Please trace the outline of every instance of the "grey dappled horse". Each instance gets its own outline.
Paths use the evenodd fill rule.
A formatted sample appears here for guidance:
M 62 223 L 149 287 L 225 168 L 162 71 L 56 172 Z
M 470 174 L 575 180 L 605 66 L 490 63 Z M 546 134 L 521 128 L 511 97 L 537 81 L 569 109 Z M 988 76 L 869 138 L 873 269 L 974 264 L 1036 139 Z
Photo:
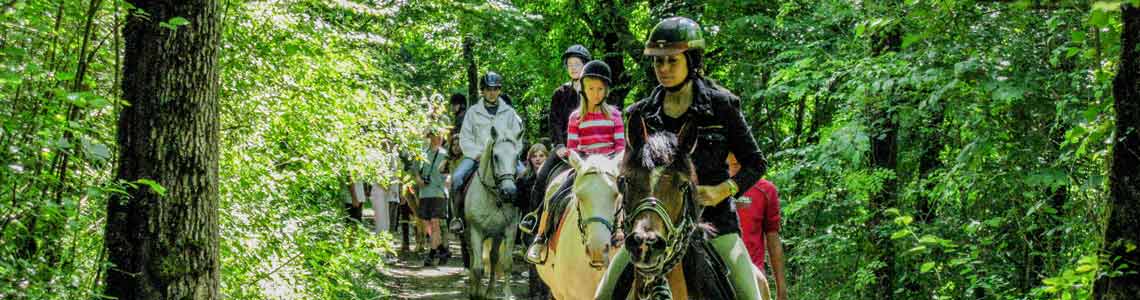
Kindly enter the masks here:
M 478 167 L 472 178 L 464 198 L 465 204 L 463 217 L 467 226 L 465 237 L 470 248 L 469 295 L 471 299 L 487 299 L 487 293 L 494 289 L 496 274 L 502 279 L 504 300 L 512 298 L 509 276 L 513 261 L 511 256 L 514 246 L 519 217 L 518 209 L 511 201 L 516 191 L 515 181 L 516 159 L 521 149 L 517 134 L 500 134 L 492 127 L 491 139 L 486 145 L 479 161 Z M 485 288 L 482 280 L 486 273 L 488 280 Z M 485 266 L 490 266 L 488 272 L 484 273 Z

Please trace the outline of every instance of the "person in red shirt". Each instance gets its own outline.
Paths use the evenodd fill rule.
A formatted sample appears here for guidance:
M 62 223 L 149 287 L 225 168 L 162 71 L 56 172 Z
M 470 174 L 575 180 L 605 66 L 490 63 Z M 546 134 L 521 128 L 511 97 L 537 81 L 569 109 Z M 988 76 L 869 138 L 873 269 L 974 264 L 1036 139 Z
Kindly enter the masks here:
M 763 274 L 766 249 L 771 259 L 770 265 L 775 276 L 776 282 L 777 300 L 787 300 L 787 293 L 785 275 L 783 250 L 779 235 L 780 221 L 780 207 L 777 189 L 772 183 L 764 179 L 760 179 L 757 183 L 744 192 L 743 196 L 737 200 L 737 213 L 739 217 L 742 237 L 751 259 L 759 271 L 757 276 L 763 294 L 767 294 L 767 281 Z M 731 176 L 735 176 L 740 167 L 733 154 L 729 154 L 727 160 Z

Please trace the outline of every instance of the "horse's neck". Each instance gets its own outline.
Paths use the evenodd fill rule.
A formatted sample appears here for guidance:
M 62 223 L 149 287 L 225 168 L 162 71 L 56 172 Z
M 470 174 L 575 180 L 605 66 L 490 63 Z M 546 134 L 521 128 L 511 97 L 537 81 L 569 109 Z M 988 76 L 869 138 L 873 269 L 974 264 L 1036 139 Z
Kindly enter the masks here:
M 494 178 L 493 162 L 494 158 L 494 146 L 494 140 L 488 141 L 482 154 L 479 162 L 477 167 L 477 171 L 475 175 L 477 179 L 482 180 L 486 177 L 487 178 Z

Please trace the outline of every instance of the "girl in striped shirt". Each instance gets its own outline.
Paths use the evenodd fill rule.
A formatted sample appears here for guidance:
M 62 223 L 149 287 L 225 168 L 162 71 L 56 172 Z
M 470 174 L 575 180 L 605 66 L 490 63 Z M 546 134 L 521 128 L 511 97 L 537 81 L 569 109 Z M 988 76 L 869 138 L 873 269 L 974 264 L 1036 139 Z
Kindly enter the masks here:
M 581 78 L 582 93 L 579 108 L 570 115 L 567 127 L 566 147 L 558 149 L 556 154 L 565 159 L 570 151 L 574 151 L 583 156 L 602 154 L 608 155 L 623 152 L 625 145 L 624 129 L 620 110 L 605 103 L 611 82 L 610 78 L 611 74 L 609 66 L 601 60 L 594 60 L 586 64 Z M 543 205 L 538 208 L 537 214 L 542 216 L 533 243 L 528 249 L 526 257 L 529 262 L 537 264 L 545 263 L 547 250 L 545 236 L 545 232 L 549 230 L 548 226 L 556 222 L 548 222 L 549 217 L 560 218 L 567 197 L 560 197 L 557 192 L 549 204 L 552 208 L 547 216 L 542 214 Z M 566 190 L 569 185 L 565 185 L 561 190 Z M 568 179 L 565 183 L 572 183 L 572 179 Z
M 604 102 L 608 90 L 609 78 L 600 79 L 584 76 L 583 89 L 587 97 L 581 97 L 583 103 L 570 116 L 567 129 L 567 149 L 578 152 L 584 157 L 591 154 L 610 154 L 623 151 L 625 145 L 623 124 L 620 110 Z M 593 61 L 589 63 L 608 69 L 605 63 L 601 61 Z M 560 153 L 564 158 L 567 153 Z

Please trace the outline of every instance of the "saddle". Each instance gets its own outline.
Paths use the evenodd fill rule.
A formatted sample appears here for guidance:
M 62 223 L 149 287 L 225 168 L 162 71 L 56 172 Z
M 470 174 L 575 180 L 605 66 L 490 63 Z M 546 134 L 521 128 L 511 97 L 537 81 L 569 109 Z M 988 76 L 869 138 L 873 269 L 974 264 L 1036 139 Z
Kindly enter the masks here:
M 567 218 L 567 207 L 570 203 L 570 199 L 573 195 L 572 191 L 573 187 L 573 181 L 577 174 L 573 169 L 567 168 L 561 168 L 561 170 L 554 170 L 559 172 L 566 169 L 570 169 L 561 185 L 551 196 L 551 200 L 547 201 L 547 207 L 543 212 L 543 216 L 538 216 L 539 219 L 556 217 L 558 219 L 546 219 L 551 221 L 546 222 L 546 233 L 552 238 L 547 238 L 549 250 L 556 252 L 559 247 L 559 236 L 562 235 L 562 228 Z M 543 187 L 550 183 L 544 183 Z
M 546 232 L 550 234 L 550 238 L 548 244 L 550 251 L 556 252 L 561 231 L 568 215 L 566 209 L 573 195 L 572 192 L 573 182 L 577 174 L 571 169 L 567 174 L 566 179 L 561 186 L 557 189 L 548 202 L 548 206 L 540 217 L 557 217 L 557 219 L 547 219 L 552 221 L 547 223 Z

